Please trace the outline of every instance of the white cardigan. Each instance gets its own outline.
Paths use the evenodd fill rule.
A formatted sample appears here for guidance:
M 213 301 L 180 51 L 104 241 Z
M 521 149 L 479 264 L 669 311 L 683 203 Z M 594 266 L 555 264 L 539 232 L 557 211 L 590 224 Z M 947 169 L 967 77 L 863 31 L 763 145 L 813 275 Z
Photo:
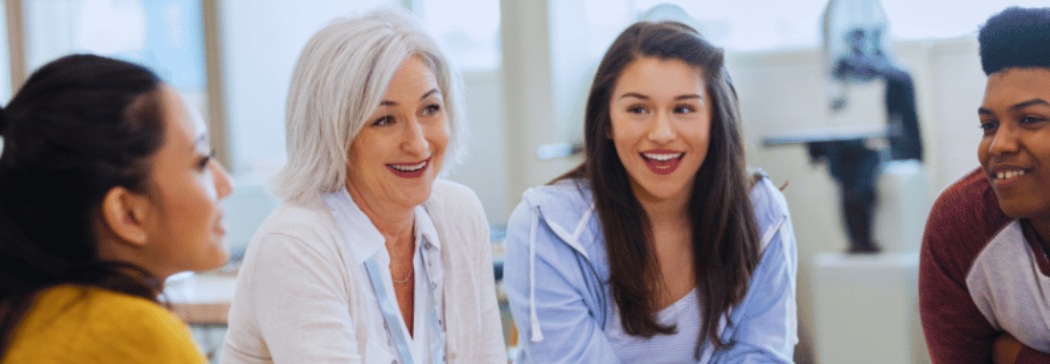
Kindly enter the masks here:
M 221 356 L 221 363 L 361 363 L 370 347 L 386 346 L 386 338 L 370 338 L 364 316 L 360 280 L 345 237 L 340 234 L 328 208 L 317 194 L 302 204 L 285 202 L 275 210 L 259 229 L 246 252 L 229 316 L 229 326 Z M 487 221 L 477 196 L 465 186 L 438 179 L 424 207 L 432 218 L 442 244 L 447 363 L 507 363 L 495 290 Z M 355 344 L 357 355 L 346 348 Z

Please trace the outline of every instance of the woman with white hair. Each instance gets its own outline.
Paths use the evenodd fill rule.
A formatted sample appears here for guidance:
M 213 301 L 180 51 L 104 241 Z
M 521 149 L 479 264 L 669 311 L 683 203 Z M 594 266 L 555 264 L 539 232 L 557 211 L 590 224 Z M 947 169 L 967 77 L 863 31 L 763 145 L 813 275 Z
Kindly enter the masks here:
M 359 18 L 339 20 L 319 31 L 306 45 L 295 66 L 287 102 L 286 125 L 289 160 L 276 179 L 275 193 L 284 201 L 263 224 L 248 247 L 239 275 L 222 356 L 223 363 L 507 363 L 496 299 L 487 221 L 476 195 L 464 186 L 436 179 L 447 157 L 454 161 L 461 153 L 465 127 L 459 105 L 458 80 L 434 40 L 423 32 L 411 17 L 399 11 L 381 10 Z

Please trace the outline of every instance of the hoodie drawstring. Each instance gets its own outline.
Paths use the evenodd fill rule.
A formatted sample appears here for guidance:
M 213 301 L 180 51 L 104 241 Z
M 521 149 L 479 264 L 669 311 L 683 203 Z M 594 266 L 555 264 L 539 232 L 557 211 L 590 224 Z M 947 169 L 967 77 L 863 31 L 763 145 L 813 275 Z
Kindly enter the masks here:
M 544 340 L 539 321 L 536 307 L 535 292 L 536 281 L 535 280 L 536 231 L 537 229 L 539 216 L 538 211 L 532 209 L 532 223 L 530 233 L 530 260 L 529 264 L 530 284 L 530 306 L 531 342 L 536 343 Z

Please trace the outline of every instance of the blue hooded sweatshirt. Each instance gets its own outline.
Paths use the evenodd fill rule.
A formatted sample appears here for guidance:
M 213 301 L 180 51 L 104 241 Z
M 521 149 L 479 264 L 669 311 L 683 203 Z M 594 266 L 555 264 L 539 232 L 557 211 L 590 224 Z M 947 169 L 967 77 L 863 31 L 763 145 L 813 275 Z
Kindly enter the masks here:
M 574 181 L 563 181 L 556 184 L 529 189 L 510 217 L 507 230 L 504 285 L 526 355 L 534 363 L 621 363 L 604 332 L 614 310 L 609 281 L 610 274 L 603 235 L 590 191 L 579 189 Z M 760 227 L 761 259 L 749 282 L 749 289 L 741 303 L 731 309 L 729 316 L 733 326 L 726 326 L 723 318 L 720 335 L 722 341 L 733 345 L 728 349 L 715 352 L 712 345 L 705 344 L 699 363 L 791 363 L 797 338 L 797 318 L 796 295 L 797 249 L 785 197 L 768 179 L 763 178 L 753 188 L 750 194 L 757 222 Z

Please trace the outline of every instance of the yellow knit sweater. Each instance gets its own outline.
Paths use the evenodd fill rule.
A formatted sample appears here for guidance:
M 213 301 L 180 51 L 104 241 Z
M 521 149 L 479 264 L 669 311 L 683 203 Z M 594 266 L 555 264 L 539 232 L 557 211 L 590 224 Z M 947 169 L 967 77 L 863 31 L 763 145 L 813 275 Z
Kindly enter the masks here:
M 191 363 L 198 364 L 206 362 L 194 343 L 186 325 L 164 308 L 148 300 L 99 288 L 86 288 L 66 285 L 52 288 L 42 292 L 17 328 L 8 351 L 1 364 L 28 363 L 54 364 L 63 363 Z

